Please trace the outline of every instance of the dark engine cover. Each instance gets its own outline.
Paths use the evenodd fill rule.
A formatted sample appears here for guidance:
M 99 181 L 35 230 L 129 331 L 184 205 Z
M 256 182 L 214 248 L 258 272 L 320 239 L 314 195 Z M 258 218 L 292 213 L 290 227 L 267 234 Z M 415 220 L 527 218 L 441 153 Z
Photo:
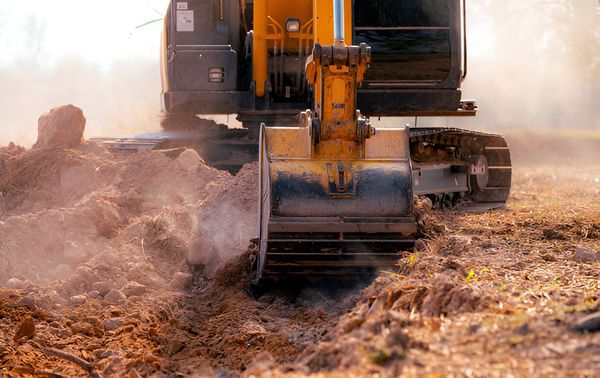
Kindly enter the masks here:
M 461 0 L 353 0 L 354 25 L 353 44 L 364 42 L 371 46 L 373 59 L 357 98 L 357 107 L 366 116 L 386 116 L 451 114 L 459 108 L 461 99 L 460 85 L 464 74 L 466 56 L 463 44 L 463 9 Z M 296 114 L 310 106 L 310 95 L 292 93 L 288 100 L 274 95 L 256 99 L 251 86 L 250 41 L 245 41 L 246 29 L 252 30 L 252 1 L 245 2 L 246 10 L 242 13 L 239 0 L 194 0 L 182 1 L 172 0 L 166 18 L 166 38 L 165 57 L 168 88 L 162 95 L 167 112 L 186 112 L 200 114 L 244 114 L 251 119 L 256 112 L 260 113 L 260 120 L 269 123 L 270 116 L 275 119 L 283 110 L 287 114 Z M 285 56 L 293 60 L 295 56 Z
M 171 91 L 235 91 L 237 87 L 238 70 L 237 65 L 237 51 L 240 42 L 239 1 L 235 0 L 214 1 L 210 0 L 191 0 L 187 1 L 172 1 L 167 14 L 167 39 L 166 58 L 168 68 L 169 86 Z M 222 73 L 221 79 L 217 73 Z M 211 81 L 211 71 L 213 76 Z

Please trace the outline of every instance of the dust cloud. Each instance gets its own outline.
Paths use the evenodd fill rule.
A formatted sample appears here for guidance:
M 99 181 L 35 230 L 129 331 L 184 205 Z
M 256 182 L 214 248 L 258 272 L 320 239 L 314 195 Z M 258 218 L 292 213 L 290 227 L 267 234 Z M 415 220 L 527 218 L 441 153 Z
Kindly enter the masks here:
M 533 0 L 527 1 L 511 0 L 501 1 L 467 1 L 468 59 L 468 75 L 462 86 L 463 99 L 476 99 L 478 104 L 477 117 L 421 117 L 416 120 L 417 127 L 457 127 L 472 130 L 501 134 L 506 138 L 516 165 L 533 163 L 554 164 L 595 164 L 600 158 L 600 18 L 600 4 L 593 0 Z M 415 118 L 372 118 L 372 123 L 379 126 L 415 125 Z
M 600 13 L 595 0 L 504 1 L 468 1 L 468 28 L 469 48 L 468 77 L 463 86 L 463 97 L 478 99 L 479 115 L 473 119 L 441 118 L 419 119 L 418 126 L 456 126 L 485 131 L 526 130 L 584 130 L 587 134 L 600 130 L 600 109 L 597 105 L 600 94 Z M 28 39 L 29 51 L 9 66 L 0 66 L 1 91 L 0 96 L 0 144 L 12 141 L 25 145 L 31 144 L 36 136 L 33 132 L 38 116 L 48 109 L 66 103 L 77 104 L 85 109 L 88 122 L 86 137 L 120 135 L 157 129 L 160 110 L 160 88 L 159 51 L 155 53 L 156 59 L 123 56 L 116 58 L 109 67 L 100 67 L 90 63 L 80 56 L 66 56 L 51 66 L 46 65 L 38 53 L 44 30 L 35 27 Z M 414 119 L 383 119 L 379 124 L 414 124 Z M 158 29 L 153 37 L 158 41 L 160 37 Z
M 596 0 L 513 1 L 488 1 L 470 2 L 470 33 L 471 48 L 470 73 L 463 89 L 466 98 L 478 98 L 481 109 L 476 123 L 499 129 L 530 129 L 561 130 L 575 129 L 600 130 L 600 109 L 597 105 L 600 97 L 600 16 Z
M 529 1 L 511 0 L 499 1 L 467 1 L 468 37 L 468 76 L 462 87 L 464 99 L 476 99 L 479 107 L 478 116 L 473 118 L 420 118 L 417 126 L 452 126 L 492 132 L 500 132 L 522 130 L 542 130 L 565 132 L 571 130 L 583 131 L 587 134 L 600 133 L 600 108 L 598 104 L 600 93 L 600 13 L 596 0 L 581 0 L 571 1 L 561 0 Z M 383 124 L 414 124 L 414 118 L 382 119 Z
M 0 95 L 0 126 L 3 130 L 0 134 L 0 144 L 4 145 L 11 141 L 28 146 L 35 142 L 37 118 L 47 110 L 66 103 L 76 104 L 84 109 L 88 120 L 86 131 L 86 138 L 97 136 L 117 136 L 139 131 L 156 130 L 159 121 L 160 109 L 159 95 L 160 91 L 160 81 L 158 64 L 143 60 L 124 60 L 116 62 L 108 69 L 103 69 L 88 63 L 77 57 L 71 56 L 51 67 L 43 67 L 32 61 L 18 62 L 9 67 L 0 67 L 0 79 L 3 91 Z

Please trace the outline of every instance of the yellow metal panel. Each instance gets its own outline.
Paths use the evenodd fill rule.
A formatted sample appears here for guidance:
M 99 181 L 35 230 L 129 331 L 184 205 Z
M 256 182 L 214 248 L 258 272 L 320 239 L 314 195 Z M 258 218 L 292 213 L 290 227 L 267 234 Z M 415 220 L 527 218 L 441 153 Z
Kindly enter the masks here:
M 378 128 L 375 135 L 372 135 L 365 143 L 365 159 L 376 160 L 404 160 L 408 161 L 410 153 L 409 146 L 409 140 L 408 129 L 404 127 L 400 128 Z
M 253 78 L 256 83 L 256 94 L 259 98 L 265 95 L 265 83 L 268 79 L 268 52 L 276 47 L 281 51 L 297 52 L 303 44 L 312 50 L 312 36 L 309 32 L 312 18 L 312 0 L 296 0 L 292 1 L 272 0 L 255 0 L 254 5 L 253 56 Z M 286 29 L 286 22 L 287 18 L 299 18 L 301 27 L 300 32 L 288 33 Z
M 331 85 L 332 97 L 331 101 L 335 104 L 345 104 L 346 94 L 346 81 L 344 76 L 339 77 L 334 77 Z M 343 117 L 344 115 L 343 108 L 334 109 L 333 114 L 335 116 Z
M 340 138 L 334 139 L 322 140 L 316 147 L 315 156 L 319 158 L 332 159 L 360 159 L 362 156 L 362 147 L 353 141 L 344 140 Z
M 307 24 L 312 18 L 312 0 L 296 0 L 292 1 L 272 0 L 268 2 L 268 16 L 285 31 L 286 25 L 286 20 L 289 18 L 296 18 L 300 20 L 301 27 Z M 286 31 L 283 36 L 285 38 L 284 47 L 286 51 L 297 52 L 298 50 L 299 37 L 303 36 L 312 38 L 312 36 L 307 35 L 303 35 L 300 33 L 289 33 Z M 303 33 L 305 30 L 301 30 Z
M 265 83 L 267 79 L 267 42 L 266 38 L 268 26 L 268 0 L 258 0 L 254 2 L 254 17 L 253 52 L 253 78 L 256 84 L 256 95 L 261 98 L 265 93 Z
M 311 142 L 310 129 L 306 127 L 302 127 L 298 128 L 294 127 L 268 127 L 266 130 L 266 141 L 267 153 L 270 159 L 293 158 L 304 158 L 309 159 L 311 156 Z
M 323 107 L 323 121 L 335 121 L 334 124 L 338 124 L 342 120 L 354 119 L 355 112 L 354 105 L 355 82 L 352 77 L 347 66 L 344 66 L 340 69 L 334 66 L 329 66 L 328 69 L 331 72 L 326 72 L 323 82 L 324 86 L 324 95 L 325 97 L 321 103 Z M 324 129 L 328 125 L 323 125 Z
M 353 0 L 345 0 L 345 41 L 346 45 L 352 45 L 353 43 L 353 12 L 352 14 L 353 6 Z
M 315 41 L 325 46 L 334 44 L 333 8 L 333 1 L 329 1 L 313 0 L 313 13 L 315 20 L 314 32 L 315 34 Z M 344 19 L 345 45 L 352 45 L 352 27 L 353 23 L 352 16 L 352 0 L 344 0 L 344 7 L 345 15 Z

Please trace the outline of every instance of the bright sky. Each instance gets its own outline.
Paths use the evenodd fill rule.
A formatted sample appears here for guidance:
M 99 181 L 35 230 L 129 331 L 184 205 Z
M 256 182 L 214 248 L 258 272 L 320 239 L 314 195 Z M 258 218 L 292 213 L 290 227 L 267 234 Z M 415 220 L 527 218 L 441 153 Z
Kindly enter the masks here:
M 0 55 L 0 65 L 10 65 L 17 59 L 24 57 L 51 66 L 65 56 L 76 55 L 91 63 L 108 68 L 115 59 L 124 58 L 139 58 L 156 59 L 160 38 L 162 23 L 158 22 L 136 29 L 137 26 L 162 17 L 169 0 L 36 0 L 16 1 L 0 0 L 0 47 L 4 53 Z

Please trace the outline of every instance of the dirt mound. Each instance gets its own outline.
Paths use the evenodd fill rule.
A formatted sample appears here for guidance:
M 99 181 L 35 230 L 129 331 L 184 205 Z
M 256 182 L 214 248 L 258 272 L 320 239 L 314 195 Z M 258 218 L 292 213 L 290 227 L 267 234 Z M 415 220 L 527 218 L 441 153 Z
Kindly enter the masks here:
M 0 147 L 0 161 L 5 162 L 5 160 L 9 158 L 17 155 L 27 150 L 24 147 L 18 146 L 15 143 L 11 142 L 8 146 L 4 146 Z
M 21 150 L 3 161 L 5 169 L 0 172 L 0 191 L 2 195 L 0 199 L 0 216 L 5 216 L 12 213 L 31 213 L 70 204 L 89 194 L 104 184 L 113 174 L 113 163 L 101 154 L 91 153 L 76 149 L 67 149 L 55 147 L 49 147 L 29 150 Z
M 75 147 L 81 144 L 85 127 L 86 120 L 81 109 L 72 105 L 65 105 L 53 109 L 39 118 L 38 123 L 38 138 L 35 147 L 46 147 L 50 146 L 69 147 Z
M 392 375 L 397 375 L 400 371 L 400 366 L 407 350 L 415 344 L 405 332 L 404 327 L 411 322 L 406 315 L 393 309 L 394 300 L 390 297 L 391 293 L 388 289 L 387 277 L 380 277 L 375 282 L 365 289 L 358 304 L 340 320 L 333 332 L 321 343 L 307 348 L 297 360 L 293 367 L 295 371 L 307 373 L 320 373 L 341 372 L 345 371 L 355 375 L 374 374 L 381 372 L 384 368 Z
M 126 374 L 136 369 L 142 374 L 172 370 L 170 359 L 187 353 L 188 332 L 181 334 L 177 325 L 187 321 L 210 326 L 202 331 L 202 340 L 213 339 L 215 344 L 208 348 L 203 341 L 189 351 L 200 358 L 191 366 L 208 368 L 220 366 L 235 370 L 251 360 L 252 354 L 247 351 L 247 342 L 266 343 L 276 356 L 293 356 L 298 352 L 283 335 L 273 331 L 263 332 L 258 309 L 241 318 L 238 314 L 258 305 L 247 293 L 238 273 L 241 265 L 235 263 L 236 278 L 232 279 L 233 272 L 218 268 L 246 251 L 254 231 L 256 209 L 255 164 L 244 167 L 237 176 L 208 167 L 195 151 L 185 150 L 179 155 L 158 150 L 117 159 L 92 142 L 73 148 L 43 147 L 27 150 L 12 145 L 1 149 L 0 195 L 0 286 L 14 288 L 1 290 L 2 334 L 9 335 L 28 315 L 34 320 L 35 340 L 23 346 L 17 344 L 0 354 L 0 367 L 12 366 L 12 373 L 30 373 L 25 362 L 36 358 L 38 368 L 55 369 L 53 358 L 45 358 L 50 347 L 71 355 L 78 354 L 84 359 L 97 361 L 93 368 L 106 374 Z M 60 373 L 72 376 L 82 374 L 76 363 L 64 366 Z M 230 334 L 234 339 L 223 340 L 222 334 Z M 208 275 L 220 271 L 214 281 Z M 77 350 L 70 350 L 69 345 L 78 345 Z M 185 294 L 185 290 L 193 290 L 194 295 Z M 82 345 L 81 337 L 89 338 Z M 222 359 L 214 353 L 224 353 Z
M 263 355 L 258 357 L 246 372 L 246 376 L 266 374 L 275 370 L 282 374 L 287 371 L 294 374 L 309 375 L 333 374 L 363 376 L 378 374 L 397 376 L 401 374 L 406 363 L 406 357 L 410 350 L 427 350 L 429 346 L 408 334 L 407 329 L 426 322 L 439 322 L 436 317 L 460 314 L 478 310 L 487 302 L 477 291 L 460 280 L 441 274 L 436 275 L 429 283 L 408 277 L 403 277 L 390 273 L 384 273 L 363 291 L 359 301 L 348 313 L 343 316 L 334 329 L 319 343 L 308 347 L 290 364 L 283 368 L 278 364 L 279 358 Z
M 249 265 L 248 255 L 244 255 L 218 269 L 213 280 L 196 270 L 188 292 L 158 286 L 138 275 L 127 275 L 127 265 L 136 264 L 135 260 L 120 262 L 115 258 L 131 251 L 120 251 L 119 255 L 99 256 L 77 270 L 77 278 L 66 282 L 61 288 L 54 285 L 30 286 L 22 290 L 0 289 L 0 315 L 4 320 L 0 326 L 0 333 L 12 336 L 24 319 L 33 318 L 35 337 L 31 342 L 25 339 L 9 345 L 0 354 L 0 367 L 9 368 L 8 372 L 31 373 L 27 366 L 35 366 L 39 371 L 50 370 L 68 376 L 81 375 L 85 370 L 80 364 L 72 363 L 74 357 L 87 361 L 91 369 L 102 374 L 120 376 L 137 373 L 143 375 L 161 372 L 167 374 L 199 374 L 233 376 L 246 369 L 255 356 L 265 352 L 282 363 L 291 363 L 307 345 L 314 344 L 327 330 L 332 329 L 339 314 L 348 308 L 343 306 L 327 312 L 317 306 L 306 306 L 276 295 L 264 295 L 258 300 L 247 292 L 243 278 Z M 72 357 L 58 366 L 53 356 L 45 354 L 50 347 Z M 137 264 L 136 269 L 149 270 L 158 263 L 151 259 L 143 267 Z M 109 276 L 125 272 L 114 281 Z M 126 280 L 136 278 L 143 284 Z
M 410 311 L 418 311 L 424 315 L 429 316 L 434 316 L 451 315 L 466 312 L 471 312 L 477 310 L 485 301 L 477 291 L 477 290 L 469 286 L 462 280 L 454 278 L 444 274 L 436 274 L 428 285 L 416 286 L 403 286 L 392 288 L 392 296 L 398 296 L 398 299 L 392 304 L 392 308 Z
M 195 152 L 184 152 L 184 158 L 170 157 L 159 151 L 134 155 L 124 160 L 114 158 L 96 145 L 89 143 L 74 149 L 54 148 L 38 148 L 26 151 L 13 146 L 3 150 L 3 163 L 7 168 L 0 177 L 0 221 L 0 256 L 3 268 L 0 285 L 11 278 L 41 283 L 45 280 L 68 279 L 75 268 L 108 251 L 120 251 L 128 248 L 143 258 L 149 254 L 158 258 L 206 264 L 210 262 L 213 269 L 228 259 L 245 251 L 254 230 L 255 192 L 250 184 L 245 183 L 256 167 L 248 167 L 237 177 L 208 167 L 199 158 L 194 161 Z

